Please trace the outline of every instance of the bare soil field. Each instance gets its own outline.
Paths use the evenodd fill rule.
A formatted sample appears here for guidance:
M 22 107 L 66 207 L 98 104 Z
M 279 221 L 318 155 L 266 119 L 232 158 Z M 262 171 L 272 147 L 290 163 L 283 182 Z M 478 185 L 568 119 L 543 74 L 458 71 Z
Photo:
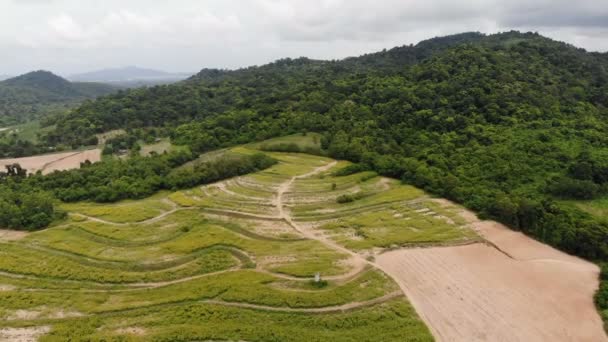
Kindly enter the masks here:
M 42 327 L 18 328 L 12 328 L 0 329 L 0 341 L 25 342 L 33 342 L 37 341 L 40 336 L 50 331 L 50 327 L 44 326 Z
M 0 229 L 0 242 L 5 241 L 12 241 L 19 240 L 25 237 L 28 233 L 24 231 L 20 231 L 10 230 Z
M 593 302 L 593 296 L 599 285 L 599 270 L 596 265 L 561 252 L 507 228 L 493 221 L 480 221 L 468 211 L 463 214 L 475 230 L 489 242 L 462 246 L 404 249 L 388 252 L 377 257 L 377 263 L 396 280 L 439 341 L 608 341 L 599 316 Z
M 101 149 L 93 149 L 91 150 L 72 152 L 66 152 L 20 158 L 2 159 L 0 161 L 0 168 L 4 169 L 5 164 L 6 165 L 17 163 L 19 164 L 30 173 L 34 173 L 40 170 L 45 174 L 51 173 L 56 170 L 66 170 L 80 167 L 80 163 L 86 160 L 93 162 L 97 162 L 101 160 Z
M 57 170 L 65 170 L 72 169 L 80 167 L 80 163 L 84 162 L 88 160 L 93 163 L 101 160 L 101 149 L 93 149 L 91 150 L 85 150 L 67 157 L 68 158 L 60 158 L 46 165 L 43 169 L 43 174 L 47 174 Z

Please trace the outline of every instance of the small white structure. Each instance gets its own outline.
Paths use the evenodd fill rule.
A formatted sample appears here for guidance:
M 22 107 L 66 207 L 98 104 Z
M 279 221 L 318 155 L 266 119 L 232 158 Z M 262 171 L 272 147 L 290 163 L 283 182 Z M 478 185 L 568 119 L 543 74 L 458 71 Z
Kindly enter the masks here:
M 321 280 L 320 272 L 319 274 L 318 271 L 315 275 L 314 279 L 315 283 L 319 283 Z

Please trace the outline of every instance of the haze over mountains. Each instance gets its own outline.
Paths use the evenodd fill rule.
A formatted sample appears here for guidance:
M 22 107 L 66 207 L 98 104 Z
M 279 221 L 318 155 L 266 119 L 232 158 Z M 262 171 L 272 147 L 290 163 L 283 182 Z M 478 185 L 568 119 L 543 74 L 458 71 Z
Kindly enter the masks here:
M 128 66 L 121 68 L 113 68 L 98 70 L 90 72 L 71 75 L 67 78 L 72 81 L 87 82 L 99 82 L 116 84 L 129 83 L 141 83 L 148 84 L 169 83 L 185 79 L 194 73 L 171 73 L 152 69 L 142 68 L 135 66 Z

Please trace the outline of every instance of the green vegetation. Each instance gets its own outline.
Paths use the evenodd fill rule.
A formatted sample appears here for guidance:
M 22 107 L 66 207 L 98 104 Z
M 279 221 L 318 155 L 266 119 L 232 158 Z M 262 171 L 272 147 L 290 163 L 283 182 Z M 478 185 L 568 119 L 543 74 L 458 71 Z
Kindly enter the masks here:
M 55 219 L 62 215 L 54 211 L 53 204 L 53 199 L 51 195 L 34 188 L 20 186 L 16 187 L 14 183 L 10 183 L 7 185 L 0 185 L 0 227 L 16 229 L 27 229 L 31 230 L 43 228 L 47 226 Z
M 414 310 L 407 304 L 399 299 L 381 306 L 349 312 L 314 315 L 300 313 L 274 312 L 251 309 L 242 309 L 213 304 L 191 303 L 178 306 L 168 306 L 157 308 L 146 308 L 110 314 L 97 318 L 80 318 L 70 322 L 57 324 L 55 330 L 40 341 L 63 341 L 72 337 L 95 340 L 113 338 L 128 335 L 130 340 L 139 341 L 151 340 L 160 341 L 225 340 L 266 340 L 289 341 L 331 340 L 352 341 L 401 341 L 405 338 L 412 341 L 432 341 L 430 334 L 417 318 L 413 318 Z
M 149 198 L 142 201 L 125 201 L 114 204 L 81 203 L 83 202 L 69 204 L 62 204 L 61 209 L 67 211 L 81 214 L 117 223 L 138 222 L 153 218 L 172 209 L 172 205 L 153 198 Z
M 351 182 L 329 176 L 333 172 L 330 159 L 298 153 L 269 153 L 279 162 L 258 172 L 218 183 L 175 192 L 160 192 L 151 197 L 108 204 L 86 202 L 64 203 L 59 206 L 68 213 L 67 217 L 48 229 L 31 233 L 17 241 L 0 241 L 0 328 L 47 325 L 52 329 L 40 339 L 51 341 L 70 339 L 184 340 L 203 339 L 266 340 L 270 339 L 291 340 L 338 338 L 342 340 L 394 340 L 431 341 L 430 333 L 402 295 L 398 286 L 382 272 L 370 266 L 356 266 L 350 261 L 351 256 L 318 240 L 304 238 L 296 228 L 277 215 L 280 208 L 289 212 L 336 202 L 331 196 L 304 200 L 315 193 L 315 189 L 337 181 L 342 191 L 349 191 L 352 186 L 360 187 L 371 194 L 361 201 L 373 206 L 391 198 L 395 202 L 424 194 L 394 181 L 383 181 L 370 172 L 348 176 Z M 249 147 L 238 147 L 225 152 L 219 159 L 210 159 L 202 164 L 237 158 L 249 160 L 270 160 Z M 380 196 L 384 184 L 401 188 L 400 195 Z M 290 191 L 282 196 L 289 206 L 276 200 L 280 187 L 290 183 Z M 195 204 L 183 207 L 175 198 L 189 199 Z M 441 226 L 457 235 L 461 230 L 453 225 Z M 254 213 L 256 207 L 268 208 L 264 215 Z M 318 273 L 322 278 L 318 283 L 312 278 Z
M 124 127 L 177 126 L 170 134 L 174 143 L 189 145 L 195 153 L 300 132 L 322 133 L 321 146 L 330 156 L 355 162 L 382 175 L 396 177 L 433 193 L 459 202 L 487 217 L 496 219 L 565 251 L 591 259 L 608 259 L 608 224 L 577 209 L 563 207 L 559 201 L 564 198 L 598 196 L 605 194 L 606 149 L 608 128 L 605 118 L 608 109 L 606 60 L 602 55 L 590 53 L 531 33 L 508 32 L 489 36 L 473 33 L 449 36 L 343 61 L 282 60 L 264 66 L 232 71 L 205 70 L 184 83 L 125 92 L 88 103 L 64 118 L 53 135 L 67 143 L 101 131 Z M 81 129 L 76 137 L 70 127 L 77 122 Z
M 315 184 L 325 193 L 321 202 L 305 194 L 286 194 L 295 201 L 307 199 L 311 202 L 292 208 L 295 219 L 320 224 L 321 220 L 364 213 L 369 207 L 390 210 L 385 206 L 408 200 L 407 188 L 395 188 L 385 191 L 374 190 L 374 181 L 356 173 L 367 170 L 399 179 L 438 196 L 449 198 L 487 217 L 493 218 L 562 250 L 601 263 L 608 262 L 608 220 L 571 201 L 595 201 L 608 195 L 608 73 L 608 60 L 604 54 L 592 53 L 530 33 L 509 32 L 486 36 L 475 32 L 446 37 L 341 61 L 317 61 L 304 58 L 280 60 L 267 65 L 231 71 L 206 70 L 182 83 L 119 92 L 84 104 L 72 112 L 55 118 L 56 127 L 40 139 L 48 146 L 81 146 L 97 141 L 96 134 L 114 130 L 162 127 L 175 145 L 186 146 L 195 154 L 302 132 L 320 133 L 320 152 L 324 155 L 353 162 L 357 165 L 333 175 L 351 178 Z M 66 200 L 96 199 L 102 201 L 144 197 L 160 189 L 191 188 L 208 174 L 195 166 L 173 169 L 183 162 L 165 168 L 166 155 L 148 159 L 132 158 L 122 166 L 117 160 L 61 176 L 35 177 L 29 182 Z M 307 169 L 302 165 L 324 164 L 326 158 L 309 156 L 299 164 L 287 162 L 298 157 L 282 152 L 267 153 L 281 162 L 266 171 L 240 179 L 241 196 L 256 196 Z M 236 201 L 218 196 L 212 201 L 194 188 L 170 196 L 176 203 L 226 214 Z M 275 151 L 307 151 L 295 141 L 278 141 L 258 148 Z M 96 178 L 77 179 L 89 169 L 110 175 L 100 188 L 90 187 Z M 408 243 L 389 231 L 384 237 L 361 246 Z M 259 214 L 258 199 L 242 202 L 245 215 Z M 140 176 L 129 174 L 125 183 L 110 169 L 128 170 L 132 164 Z M 425 227 L 432 241 L 456 238 Z M 365 197 L 337 204 L 337 197 L 361 192 Z M 65 189 L 52 183 L 62 177 L 79 188 Z M 375 228 L 369 224 L 361 226 L 359 239 Z M 256 152 L 243 147 L 232 152 L 248 155 Z M 604 283 L 597 298 L 606 297 Z M 601 310 L 607 309 L 605 301 L 597 300 Z M 412 187 L 410 200 L 420 197 Z
M 604 219 L 608 218 L 608 197 L 603 197 L 594 200 L 584 201 L 567 201 L 566 203 L 575 205 L 575 206 L 599 219 Z
M 35 71 L 0 82 L 0 127 L 18 124 L 47 116 L 51 113 L 65 111 L 86 99 L 111 93 L 117 89 L 111 86 L 97 83 L 72 83 L 47 71 Z

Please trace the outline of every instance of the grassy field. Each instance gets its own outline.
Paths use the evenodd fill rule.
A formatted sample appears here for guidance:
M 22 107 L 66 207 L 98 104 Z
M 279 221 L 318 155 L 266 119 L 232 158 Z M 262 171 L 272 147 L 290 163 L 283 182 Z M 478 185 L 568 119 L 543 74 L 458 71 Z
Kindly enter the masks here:
M 172 144 L 168 138 L 164 138 L 158 142 L 151 144 L 145 144 L 140 141 L 141 145 L 140 156 L 148 156 L 152 153 L 162 154 L 166 152 L 178 151 L 179 150 L 188 149 L 184 146 L 177 146 Z
M 477 238 L 458 217 L 455 208 L 440 206 L 419 190 L 368 172 L 340 177 L 331 176 L 334 171 L 349 164 L 322 157 L 296 153 L 266 152 L 281 162 L 267 170 L 218 183 L 172 193 L 164 192 L 143 200 L 107 204 L 79 203 L 61 205 L 69 214 L 67 219 L 46 230 L 30 234 L 17 241 L 0 241 L 0 331 L 0 340 L 14 331 L 45 341 L 86 340 L 163 341 L 218 340 L 284 341 L 335 340 L 344 341 L 431 341 L 432 337 L 394 281 L 364 258 L 394 246 L 457 243 Z M 276 141 L 315 144 L 315 137 L 297 135 Z M 248 154 L 261 145 L 250 145 L 221 152 Z M 355 200 L 339 204 L 338 197 L 352 194 Z M 315 274 L 319 274 L 322 281 L 314 282 Z
M 584 211 L 588 213 L 601 219 L 608 219 L 608 197 L 598 199 L 586 201 L 565 201 L 567 204 L 575 206 Z
M 24 124 L 8 127 L 4 131 L 0 132 L 0 136 L 3 135 L 9 135 L 16 134 L 18 139 L 28 141 L 34 143 L 38 142 L 38 134 L 42 134 L 52 130 L 55 126 L 51 126 L 42 128 L 40 126 L 40 122 L 36 120 Z

